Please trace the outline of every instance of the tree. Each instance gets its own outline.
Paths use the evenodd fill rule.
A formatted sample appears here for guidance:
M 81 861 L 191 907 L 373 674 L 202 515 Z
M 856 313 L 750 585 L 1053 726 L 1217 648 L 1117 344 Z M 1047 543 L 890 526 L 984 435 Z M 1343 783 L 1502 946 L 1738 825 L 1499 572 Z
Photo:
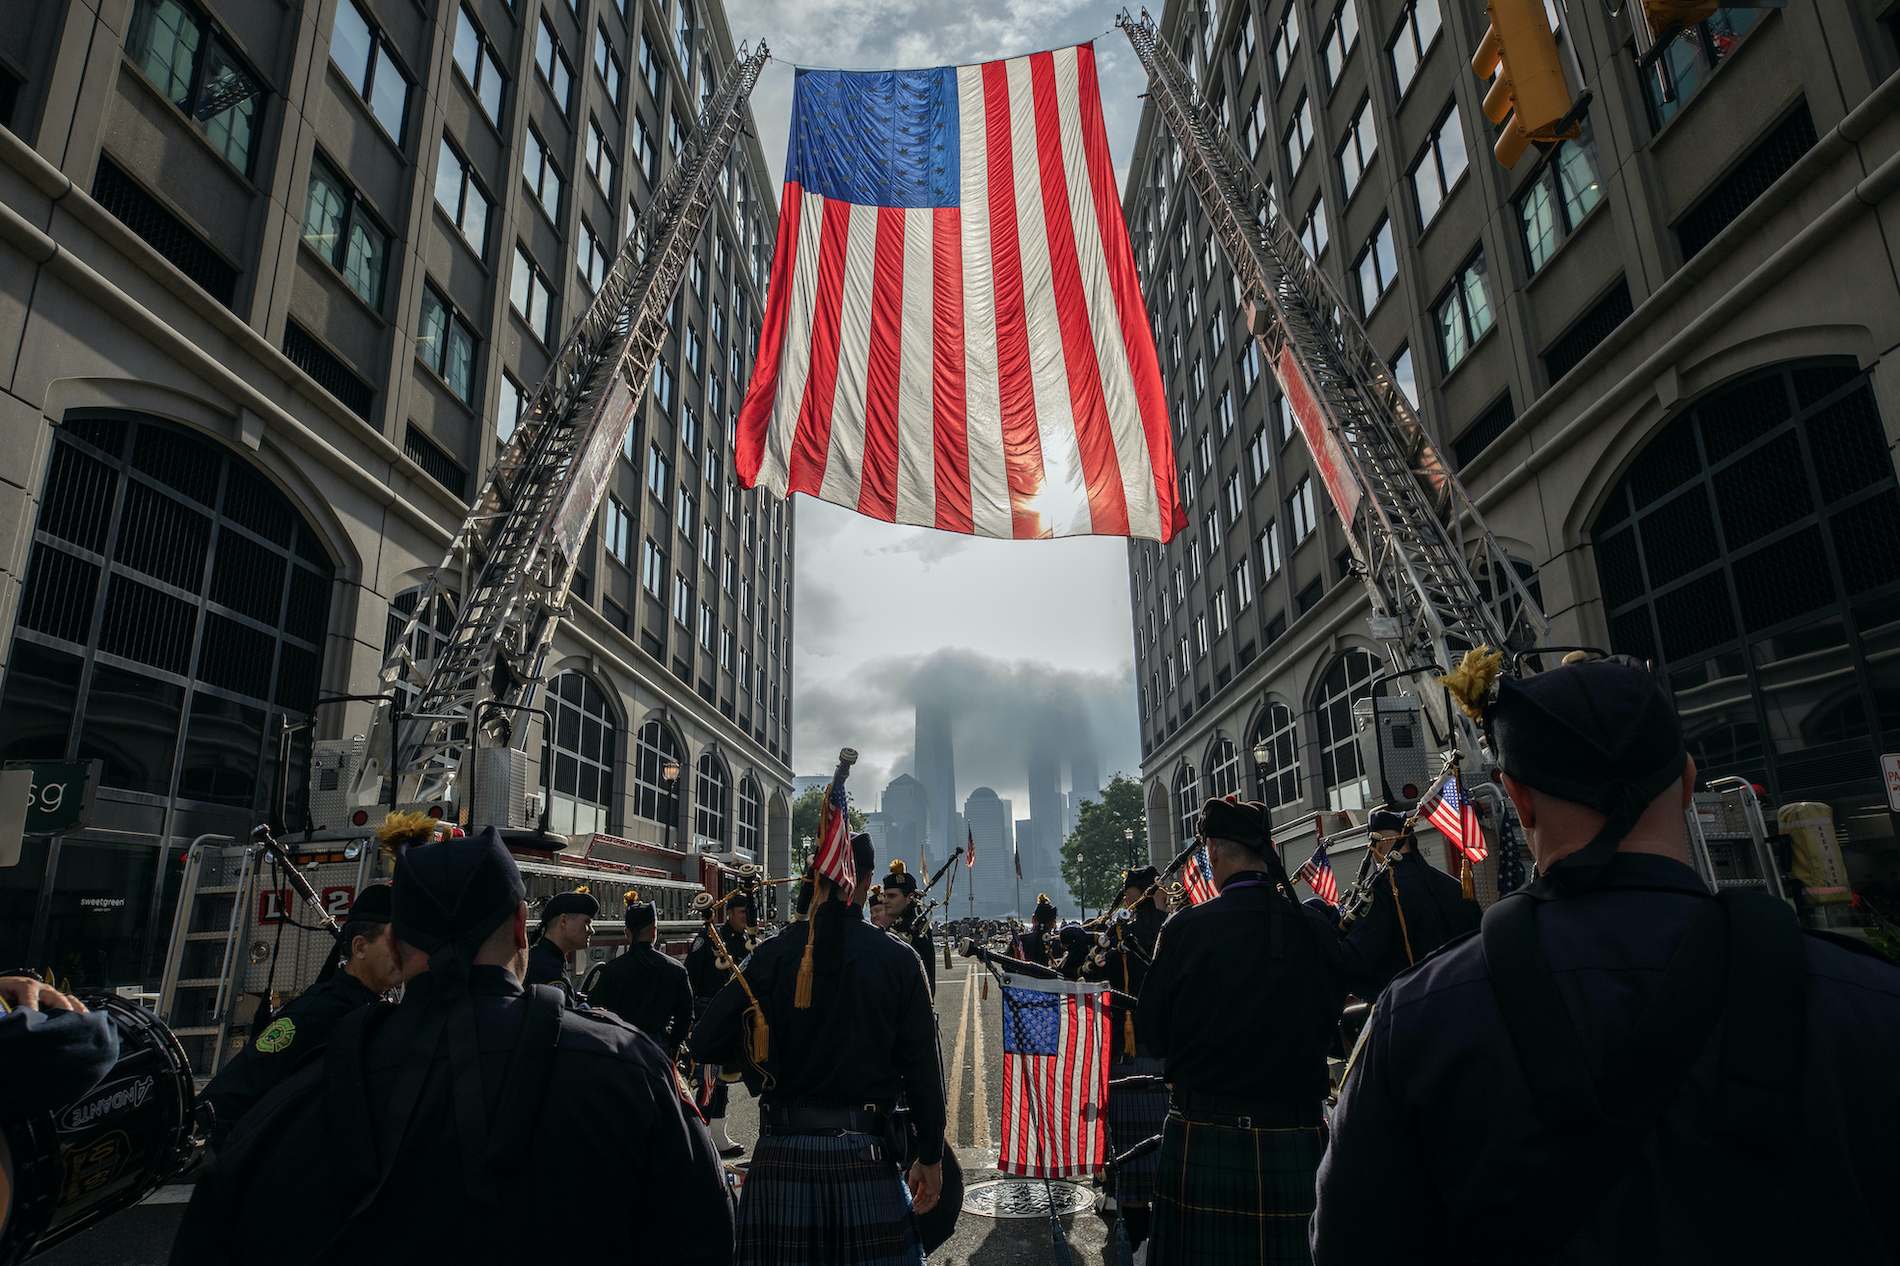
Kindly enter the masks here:
M 1060 873 L 1081 905 L 1101 909 L 1112 903 L 1121 890 L 1123 874 L 1130 864 L 1131 845 L 1124 832 L 1131 827 L 1135 833 L 1132 847 L 1134 865 L 1146 864 L 1148 849 L 1143 797 L 1140 784 L 1118 772 L 1104 789 L 1101 802 L 1085 801 L 1081 804 L 1076 830 L 1062 843 Z
M 813 787 L 797 798 L 792 807 L 792 846 L 795 855 L 801 855 L 807 837 L 815 842 L 819 834 L 826 787 Z M 851 829 L 854 833 L 864 829 L 865 815 L 850 803 L 847 795 L 847 811 Z

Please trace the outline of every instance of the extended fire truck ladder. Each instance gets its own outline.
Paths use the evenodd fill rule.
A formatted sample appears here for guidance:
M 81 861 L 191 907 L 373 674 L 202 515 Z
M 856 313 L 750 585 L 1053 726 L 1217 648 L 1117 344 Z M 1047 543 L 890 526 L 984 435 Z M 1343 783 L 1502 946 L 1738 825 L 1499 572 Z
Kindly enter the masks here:
M 1236 274 L 1249 323 L 1299 425 L 1350 538 L 1355 567 L 1371 594 L 1373 636 L 1386 645 L 1393 669 L 1402 674 L 1449 669 L 1467 649 L 1482 643 L 1504 651 L 1512 667 L 1545 633 L 1549 624 L 1454 474 L 1448 469 L 1347 303 L 1305 250 L 1293 227 L 1215 116 L 1145 10 L 1138 21 L 1124 11 L 1117 20 L 1150 78 L 1150 94 L 1181 152 L 1182 170 L 1198 196 Z M 1414 688 L 1443 735 L 1478 756 L 1477 734 L 1462 716 L 1447 717 L 1443 695 L 1426 681 Z
M 381 705 L 350 790 L 357 804 L 376 803 L 386 778 L 395 778 L 388 799 L 397 804 L 451 801 L 478 728 L 503 745 L 525 746 L 528 730 L 511 715 L 532 704 L 585 539 L 667 332 L 669 314 L 734 142 L 744 126 L 748 99 L 769 53 L 763 42 L 751 53 L 742 45 L 732 69 L 703 106 L 698 127 L 618 253 L 591 305 L 570 330 L 439 566 L 424 582 L 413 610 L 381 673 L 384 684 L 413 690 L 413 702 L 399 714 L 392 702 Z M 446 645 L 436 653 L 414 654 L 446 627 Z

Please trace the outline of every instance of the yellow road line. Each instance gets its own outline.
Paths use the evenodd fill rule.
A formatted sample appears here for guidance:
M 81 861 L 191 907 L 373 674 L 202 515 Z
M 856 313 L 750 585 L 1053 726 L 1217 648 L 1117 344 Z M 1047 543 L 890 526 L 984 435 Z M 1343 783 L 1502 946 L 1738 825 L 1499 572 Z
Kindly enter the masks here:
M 960 1010 L 955 1047 L 952 1059 L 946 1099 L 949 1133 L 957 1135 L 956 1140 L 958 1144 L 966 1143 L 960 1132 L 960 1100 L 964 1059 L 974 989 L 969 988 L 970 979 L 967 973 L 962 983 L 966 985 Z M 974 972 L 974 964 L 970 964 L 970 971 Z
M 975 1057 L 975 1076 L 974 1117 L 977 1146 L 986 1151 L 991 1147 L 991 1141 L 987 1109 L 985 1073 L 985 1053 L 981 1001 L 974 997 L 979 991 L 973 987 L 965 991 L 973 996 L 973 1008 Z M 974 961 L 971 965 L 972 976 L 977 971 L 978 966 Z

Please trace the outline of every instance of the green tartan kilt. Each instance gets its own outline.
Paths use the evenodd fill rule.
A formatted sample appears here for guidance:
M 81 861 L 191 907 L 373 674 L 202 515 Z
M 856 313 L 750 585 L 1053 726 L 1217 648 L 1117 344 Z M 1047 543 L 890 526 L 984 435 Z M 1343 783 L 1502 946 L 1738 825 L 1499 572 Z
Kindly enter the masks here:
M 1164 1126 L 1150 1227 L 1149 1266 L 1220 1266 L 1261 1263 L 1311 1263 L 1307 1223 L 1316 1206 L 1316 1172 L 1327 1142 L 1324 1128 L 1240 1129 L 1190 1122 L 1171 1112 Z

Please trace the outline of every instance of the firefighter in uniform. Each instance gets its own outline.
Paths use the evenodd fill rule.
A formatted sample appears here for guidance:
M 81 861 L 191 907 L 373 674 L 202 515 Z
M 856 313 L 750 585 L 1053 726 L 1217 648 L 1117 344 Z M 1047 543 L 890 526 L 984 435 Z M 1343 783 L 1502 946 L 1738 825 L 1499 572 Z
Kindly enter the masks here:
M 1010 955 L 1020 960 L 1053 967 L 1049 945 L 1045 938 L 1054 935 L 1058 912 L 1045 893 L 1039 894 L 1029 927 L 1015 934 L 1011 940 Z
M 1445 683 L 1489 732 L 1540 876 L 1488 908 L 1479 933 L 1454 942 L 1392 982 L 1380 999 L 1343 1082 L 1311 1232 L 1315 1262 L 1803 1263 L 1900 1260 L 1900 1201 L 1893 1200 L 1891 1140 L 1900 1132 L 1900 969 L 1858 941 L 1801 928 L 1785 903 L 1737 887 L 1712 895 L 1692 865 L 1685 820 L 1698 776 L 1669 695 L 1641 663 L 1620 657 L 1571 663 L 1519 680 L 1495 678 L 1495 659 L 1473 653 Z
M 530 950 L 525 985 L 552 984 L 562 987 L 572 1001 L 576 996 L 568 967 L 569 956 L 589 946 L 600 907 L 599 901 L 583 885 L 572 891 L 554 895 L 542 907 L 539 932 Z
M 354 899 L 330 955 L 316 981 L 255 1030 L 255 1036 L 221 1068 L 202 1094 L 214 1109 L 219 1141 L 277 1083 L 299 1066 L 308 1052 L 324 1045 L 337 1022 L 350 1013 L 374 1003 L 401 981 L 401 971 L 385 935 L 390 918 L 390 885 L 378 884 L 365 887 Z
M 918 955 L 923 965 L 933 999 L 936 986 L 936 973 L 934 947 L 928 920 L 917 900 L 918 880 L 908 872 L 902 859 L 893 859 L 882 886 L 883 903 L 891 917 L 890 930 L 907 942 Z
M 607 1012 L 569 1009 L 555 988 L 521 986 L 530 929 L 522 877 L 498 832 L 488 827 L 470 836 L 403 848 L 396 859 L 389 939 L 405 972 L 403 1001 L 361 1008 L 337 1024 L 322 1058 L 304 1064 L 253 1109 L 198 1181 L 172 1247 L 172 1262 L 197 1266 L 245 1263 L 526 1261 L 547 1255 L 550 1208 L 611 1209 L 632 1233 L 597 1245 L 593 1255 L 623 1262 L 726 1266 L 733 1246 L 731 1200 L 705 1128 L 679 1090 L 668 1058 L 651 1039 Z
M 1382 849 L 1393 850 L 1391 864 L 1372 887 L 1370 904 L 1340 939 L 1348 986 L 1356 997 L 1372 1002 L 1395 976 L 1446 942 L 1477 929 L 1480 913 L 1475 901 L 1465 896 L 1460 881 L 1433 866 L 1420 853 L 1405 814 L 1382 808 L 1370 813 L 1367 825 Z
M 1106 941 L 1081 970 L 1081 979 L 1106 983 L 1115 993 L 1111 1032 L 1111 1080 L 1137 1076 L 1162 1076 L 1166 1065 L 1142 1047 L 1135 1029 L 1133 1012 L 1120 998 L 1139 999 L 1164 921 L 1155 903 L 1158 890 L 1158 871 L 1153 865 L 1126 871 L 1115 909 L 1130 911 L 1129 919 L 1109 918 Z M 1112 1148 L 1121 1153 L 1162 1131 L 1168 1101 L 1164 1090 L 1123 1090 L 1111 1088 L 1106 1109 Z M 1151 1152 L 1117 1171 L 1106 1195 L 1117 1203 L 1132 1245 L 1138 1247 L 1146 1237 L 1158 1155 Z
M 655 948 L 657 937 L 657 910 L 654 902 L 641 902 L 637 890 L 627 892 L 625 920 L 631 942 L 627 952 L 603 965 L 588 996 L 590 1006 L 608 1009 L 652 1038 L 673 1059 L 691 1030 L 695 1012 L 693 995 L 687 971 L 681 964 Z
M 725 921 L 708 931 L 697 933 L 684 960 L 695 999 L 695 1015 L 700 1015 L 733 976 L 729 968 L 720 965 L 711 938 L 716 935 L 730 964 L 742 964 L 749 955 L 748 922 L 752 907 L 751 894 L 740 890 L 728 896 L 724 909 Z M 726 1124 L 730 1089 L 718 1062 L 695 1061 L 693 1068 L 697 1104 L 708 1122 L 721 1157 L 732 1158 L 744 1155 L 744 1147 L 730 1138 Z
M 1196 824 L 1220 895 L 1175 915 L 1163 928 L 1135 1015 L 1138 1043 L 1165 1062 L 1170 1098 L 1155 1182 L 1148 1260 L 1154 1266 L 1223 1266 L 1228 1263 L 1303 1262 L 1307 1259 L 1306 1220 L 1314 1205 L 1314 1175 L 1327 1141 L 1321 1105 L 1330 1088 L 1326 1059 L 1344 1001 L 1336 929 L 1324 910 L 1298 903 L 1272 840 L 1268 807 L 1229 798 L 1207 800 Z
M 762 1066 L 748 1063 L 747 1080 L 762 1089 L 759 1138 L 739 1204 L 737 1266 L 792 1263 L 924 1266 L 925 1256 L 915 1216 L 935 1207 L 943 1182 L 945 1105 L 936 1024 L 926 981 L 915 953 L 861 919 L 830 879 L 815 874 L 811 916 L 758 947 L 739 980 L 727 985 L 701 1018 L 690 1041 L 695 1059 L 738 1062 L 749 1053 L 746 1013 L 756 998 L 770 1029 L 770 1054 Z M 869 887 L 875 855 L 867 834 L 852 837 L 856 890 Z M 917 1159 L 905 1173 L 900 1164 L 907 1145 L 891 1115 L 900 1097 L 907 1103 Z

